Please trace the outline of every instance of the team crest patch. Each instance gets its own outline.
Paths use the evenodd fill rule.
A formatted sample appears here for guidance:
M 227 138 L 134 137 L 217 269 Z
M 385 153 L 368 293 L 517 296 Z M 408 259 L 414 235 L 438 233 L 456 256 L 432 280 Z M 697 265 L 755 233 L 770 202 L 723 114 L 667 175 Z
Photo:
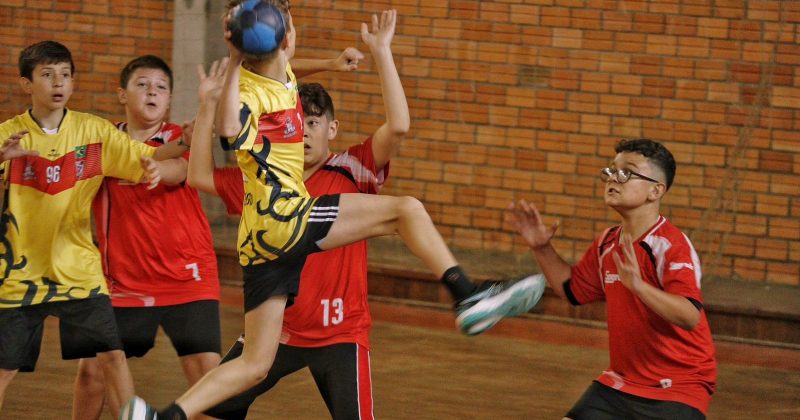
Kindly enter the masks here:
M 75 159 L 81 159 L 86 158 L 87 151 L 87 147 L 86 145 L 82 145 L 80 146 L 76 146 L 75 149 Z

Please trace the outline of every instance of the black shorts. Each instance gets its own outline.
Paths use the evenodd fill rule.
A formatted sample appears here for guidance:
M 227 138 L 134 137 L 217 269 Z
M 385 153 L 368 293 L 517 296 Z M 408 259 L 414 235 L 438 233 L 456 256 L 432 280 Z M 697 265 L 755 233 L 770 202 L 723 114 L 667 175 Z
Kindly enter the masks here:
M 127 357 L 143 357 L 154 345 L 158 327 L 162 327 L 179 356 L 208 352 L 220 353 L 221 342 L 220 331 L 219 302 L 215 300 L 203 300 L 176 305 L 157 307 L 115 307 L 114 310 L 121 340 Z
M 565 416 L 571 419 L 576 420 L 618 420 L 627 419 L 700 420 L 705 419 L 705 415 L 697 409 L 688 405 L 673 401 L 655 400 L 629 394 L 616 390 L 594 380 L 581 397 Z
M 278 259 L 255 265 L 243 267 L 244 297 L 244 306 L 245 312 L 252 310 L 273 296 L 287 296 L 287 307 L 291 306 L 299 288 L 300 275 L 308 255 L 321 251 L 317 243 L 326 237 L 334 221 L 336 214 L 330 214 L 325 218 L 316 221 L 313 216 L 314 209 L 326 207 L 338 209 L 339 195 L 326 195 L 318 197 L 309 214 L 313 215 L 306 221 L 306 227 L 296 245 L 289 251 Z M 325 210 L 326 213 L 336 212 L 339 210 Z
M 99 353 L 122 349 L 122 343 L 119 337 L 113 311 L 109 297 L 104 295 L 97 297 L 77 300 L 53 302 L 0 310 L 0 368 L 25 372 L 33 372 L 39 356 L 45 319 L 51 315 L 59 318 L 59 330 L 62 358 L 66 360 L 95 357 Z
M 373 418 L 373 411 L 369 351 L 364 347 L 354 343 L 342 343 L 316 348 L 305 348 L 280 344 L 275 359 L 266 379 L 253 388 L 214 407 L 206 412 L 209 416 L 225 420 L 244 420 L 250 407 L 257 397 L 275 386 L 279 380 L 303 368 L 308 367 L 333 419 L 338 420 L 360 419 L 368 420 Z M 221 364 L 242 355 L 242 341 L 237 341 L 223 358 Z

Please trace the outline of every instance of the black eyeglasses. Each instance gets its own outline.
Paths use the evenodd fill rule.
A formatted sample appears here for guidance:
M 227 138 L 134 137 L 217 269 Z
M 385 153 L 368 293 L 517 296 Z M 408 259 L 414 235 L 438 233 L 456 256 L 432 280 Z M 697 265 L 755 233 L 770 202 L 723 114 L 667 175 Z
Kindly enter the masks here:
M 636 172 L 629 169 L 615 169 L 608 167 L 601 169 L 600 175 L 601 179 L 605 182 L 607 182 L 613 178 L 616 178 L 617 183 L 625 183 L 630 180 L 632 176 L 636 176 L 640 178 L 651 182 L 658 183 L 662 183 L 662 182 L 652 178 L 646 176 Z

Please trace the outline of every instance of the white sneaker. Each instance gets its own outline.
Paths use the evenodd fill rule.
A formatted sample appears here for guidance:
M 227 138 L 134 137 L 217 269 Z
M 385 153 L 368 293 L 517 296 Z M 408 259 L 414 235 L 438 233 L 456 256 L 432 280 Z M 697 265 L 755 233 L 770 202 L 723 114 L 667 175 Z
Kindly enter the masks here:
M 123 406 L 118 420 L 157 420 L 158 416 L 157 411 L 154 409 L 141 398 L 137 396 L 134 396 Z
M 498 322 L 506 317 L 511 317 L 527 312 L 536 305 L 543 295 L 546 285 L 546 280 L 542 274 L 536 274 L 518 280 L 510 281 L 501 281 L 487 282 L 480 285 L 478 290 L 472 295 L 456 303 L 455 310 L 457 314 L 456 325 L 465 335 L 477 335 L 491 328 Z

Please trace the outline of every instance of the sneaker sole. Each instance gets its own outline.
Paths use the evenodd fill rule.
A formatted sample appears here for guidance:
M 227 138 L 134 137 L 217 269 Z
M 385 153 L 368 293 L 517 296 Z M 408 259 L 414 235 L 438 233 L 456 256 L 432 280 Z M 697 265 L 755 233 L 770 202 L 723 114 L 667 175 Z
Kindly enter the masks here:
M 491 328 L 505 317 L 512 317 L 529 311 L 541 298 L 544 292 L 546 283 L 543 275 L 538 274 L 530 276 L 518 281 L 508 289 L 499 294 L 481 301 L 460 314 L 456 319 L 456 324 L 465 335 L 477 335 Z

